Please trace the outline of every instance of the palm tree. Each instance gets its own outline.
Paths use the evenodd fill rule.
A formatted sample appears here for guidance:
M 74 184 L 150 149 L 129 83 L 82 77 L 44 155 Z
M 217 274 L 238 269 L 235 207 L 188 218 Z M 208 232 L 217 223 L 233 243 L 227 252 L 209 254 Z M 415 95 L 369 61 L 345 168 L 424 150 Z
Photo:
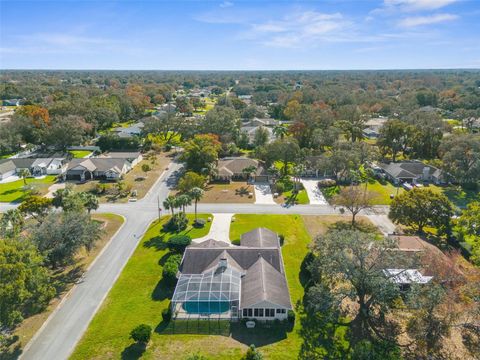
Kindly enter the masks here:
M 197 221 L 197 205 L 198 201 L 200 201 L 204 194 L 204 190 L 198 187 L 194 187 L 196 188 L 191 189 L 189 193 L 190 197 L 194 200 L 195 210 L 195 221 Z
M 288 130 L 285 126 L 281 125 L 276 125 L 273 129 L 273 134 L 278 138 L 282 139 L 288 134 Z
M 31 174 L 29 170 L 30 169 L 21 169 L 19 173 L 19 175 L 22 179 L 23 177 L 24 185 L 27 185 L 26 180 L 27 177 L 31 176 Z
M 190 205 L 192 201 L 191 197 L 189 195 L 185 194 L 181 195 L 176 198 L 177 206 L 182 208 L 182 210 L 185 214 L 185 210 L 186 206 Z
M 95 210 L 98 209 L 99 205 L 98 197 L 93 194 L 89 193 L 83 193 L 83 199 L 84 205 L 90 215 L 91 210 Z
M 163 201 L 163 205 L 166 210 L 171 210 L 172 216 L 173 218 L 174 214 L 174 210 L 176 206 L 177 208 L 177 201 L 175 197 L 170 195 Z
M 23 226 L 24 222 L 24 217 L 18 209 L 11 209 L 6 211 L 1 218 L 0 223 L 0 229 L 2 233 L 6 234 L 7 237 L 15 237 L 19 233 Z

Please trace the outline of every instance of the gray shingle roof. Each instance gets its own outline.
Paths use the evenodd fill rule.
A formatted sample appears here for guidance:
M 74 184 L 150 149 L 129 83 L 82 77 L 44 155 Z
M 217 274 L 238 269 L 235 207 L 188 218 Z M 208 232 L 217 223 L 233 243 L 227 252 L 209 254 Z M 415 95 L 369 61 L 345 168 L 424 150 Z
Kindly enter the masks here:
M 6 159 L 4 160 L 0 160 L 0 174 L 8 173 L 9 172 L 16 169 L 15 163 L 11 160 L 10 159 Z
M 429 168 L 429 174 L 436 177 L 441 177 L 441 170 L 433 166 L 424 164 L 419 161 L 406 161 L 404 162 L 392 163 L 386 164 L 381 162 L 379 165 L 382 169 L 390 175 L 395 178 L 415 178 L 423 176 L 423 168 Z
M 218 170 L 218 174 L 222 176 L 230 176 L 234 174 L 242 174 L 242 170 L 248 167 L 253 166 L 257 168 L 256 175 L 260 175 L 263 171 L 263 168 L 260 166 L 258 161 L 250 158 L 236 157 L 238 158 L 229 158 L 219 159 L 217 168 Z
M 260 256 L 259 256 L 254 264 L 249 268 L 247 273 L 242 279 L 242 287 L 240 308 L 248 308 L 262 301 L 267 301 L 287 308 L 291 308 L 290 295 L 289 297 L 288 287 L 285 276 L 272 267 L 271 264 Z
M 100 171 L 102 172 L 114 169 L 115 170 L 120 171 L 126 163 L 127 161 L 126 159 L 110 158 L 91 158 L 87 159 L 72 159 L 68 166 L 67 171 L 72 169 L 78 166 L 86 167 L 89 171 Z
M 278 237 L 276 233 L 266 228 L 257 228 L 241 235 L 241 239 L 240 242 L 242 246 L 251 247 L 279 247 L 279 242 Z

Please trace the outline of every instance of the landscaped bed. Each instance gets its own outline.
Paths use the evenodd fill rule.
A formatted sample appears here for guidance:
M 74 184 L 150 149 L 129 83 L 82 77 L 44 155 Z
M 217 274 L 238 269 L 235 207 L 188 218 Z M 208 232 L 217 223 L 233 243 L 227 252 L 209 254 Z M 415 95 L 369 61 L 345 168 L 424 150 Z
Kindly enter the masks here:
M 0 202 L 20 202 L 24 200 L 31 192 L 28 190 L 24 191 L 24 179 L 20 179 L 15 181 L 6 183 L 0 184 Z M 26 182 L 28 186 L 33 186 L 40 196 L 44 195 L 48 192 L 48 188 L 54 183 L 56 182 L 56 176 L 48 175 L 42 178 L 27 178 Z
M 49 316 L 59 304 L 62 298 L 74 284 L 76 280 L 81 274 L 89 266 L 112 237 L 119 229 L 125 220 L 120 215 L 105 213 L 92 214 L 93 219 L 103 223 L 103 233 L 101 237 L 95 244 L 92 250 L 88 253 L 84 250 L 78 253 L 76 257 L 77 262 L 59 271 L 54 276 L 57 288 L 61 292 L 51 302 L 46 310 L 41 313 L 37 314 L 25 319 L 15 330 L 14 335 L 18 336 L 18 340 L 10 346 L 12 349 L 17 346 L 24 347 L 46 320 Z
M 299 332 L 301 325 L 299 313 L 293 330 L 287 331 L 286 326 L 273 324 L 268 327 L 258 326 L 254 329 L 247 329 L 242 323 L 230 324 L 226 321 L 191 321 L 178 320 L 174 322 L 162 321 L 162 310 L 168 308 L 173 289 L 166 286 L 162 278 L 162 267 L 170 255 L 165 243 L 171 235 L 160 231 L 161 226 L 169 217 L 164 217 L 160 223 L 154 223 L 149 229 L 134 253 L 74 352 L 71 359 L 100 358 L 104 359 L 123 358 L 139 358 L 183 359 L 190 354 L 199 353 L 211 359 L 241 358 L 249 344 L 255 343 L 267 359 L 297 359 L 303 340 Z M 230 238 L 237 241 L 241 234 L 260 226 L 269 228 L 285 236 L 284 244 L 282 250 L 291 299 L 294 306 L 303 297 L 304 291 L 299 279 L 300 266 L 308 250 L 308 245 L 311 240 L 301 215 L 236 215 L 231 227 Z M 151 341 L 145 350 L 137 346 L 129 337 L 130 330 L 142 323 L 150 325 L 154 330 Z M 194 238 L 206 235 L 209 231 L 208 227 L 201 229 L 190 229 L 184 232 Z M 328 224 L 334 221 L 327 216 L 317 216 L 313 221 L 325 230 Z M 199 215 L 204 219 L 210 215 Z M 193 215 L 189 215 L 189 219 L 193 220 Z

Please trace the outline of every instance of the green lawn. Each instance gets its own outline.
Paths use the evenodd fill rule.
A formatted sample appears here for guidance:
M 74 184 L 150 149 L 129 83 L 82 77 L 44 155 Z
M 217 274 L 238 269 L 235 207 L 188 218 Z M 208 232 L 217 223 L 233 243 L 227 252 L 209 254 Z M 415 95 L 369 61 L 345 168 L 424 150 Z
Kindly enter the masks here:
M 287 191 L 283 193 L 276 199 L 275 199 L 277 203 L 284 204 L 292 205 L 299 204 L 309 204 L 309 199 L 306 190 L 302 189 L 296 194 L 293 193 L 293 190 Z
M 299 319 L 291 332 L 280 331 L 278 327 L 249 330 L 238 324 L 231 325 L 224 322 L 177 322 L 167 325 L 162 322 L 161 311 L 168 306 L 172 291 L 165 288 L 161 278 L 162 266 L 169 254 L 164 244 L 169 235 L 160 233 L 160 224 L 154 223 L 149 229 L 134 253 L 77 347 L 72 355 L 72 359 L 136 359 L 141 356 L 145 359 L 183 359 L 190 354 L 198 352 L 210 359 L 239 359 L 247 349 L 248 344 L 256 343 L 266 359 L 297 359 L 303 341 L 298 331 L 301 327 Z M 236 215 L 230 231 L 231 238 L 237 241 L 242 233 L 260 226 L 267 227 L 286 236 L 282 250 L 292 302 L 294 306 L 303 296 L 303 290 L 299 278 L 300 265 L 308 250 L 307 246 L 311 238 L 307 231 L 302 217 L 295 215 L 243 215 Z M 141 323 L 146 323 L 156 329 L 146 350 L 138 348 L 128 336 L 131 329 Z M 188 232 L 193 238 L 205 235 L 208 231 L 208 227 L 204 229 L 195 229 Z M 201 215 L 204 219 L 210 215 Z
M 23 179 L 11 182 L 0 184 L 0 202 L 20 202 L 24 200 L 24 198 L 28 196 L 29 192 L 23 191 L 24 183 Z M 43 195 L 47 193 L 48 189 L 56 180 L 56 176 L 49 175 L 42 179 L 28 178 L 26 179 L 27 185 L 32 185 L 38 190 L 40 195 Z
M 72 150 L 68 152 L 75 158 L 83 158 L 88 155 L 91 154 L 91 151 L 81 150 Z

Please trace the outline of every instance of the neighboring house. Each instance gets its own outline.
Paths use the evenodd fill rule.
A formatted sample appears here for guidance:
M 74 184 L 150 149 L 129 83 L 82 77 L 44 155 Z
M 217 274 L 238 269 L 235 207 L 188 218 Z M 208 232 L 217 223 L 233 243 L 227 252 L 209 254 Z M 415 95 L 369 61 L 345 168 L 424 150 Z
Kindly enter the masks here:
M 441 170 L 433 166 L 424 164 L 423 162 L 412 160 L 414 161 L 408 161 L 392 163 L 380 163 L 378 165 L 383 171 L 388 179 L 394 183 L 397 184 L 405 182 L 414 184 L 417 183 L 430 182 L 436 184 L 440 184 L 445 183 L 443 174 Z
M 67 162 L 65 158 L 11 158 L 9 159 L 0 160 L 0 180 L 3 180 L 13 175 L 18 174 L 23 170 L 28 170 L 33 176 L 52 175 L 61 175 L 67 170 Z
M 255 135 L 258 129 L 262 128 L 268 131 L 269 136 L 268 137 L 268 142 L 273 141 L 275 138 L 272 128 L 261 125 L 259 126 L 242 126 L 239 131 L 246 133 L 249 140 L 249 143 L 252 144 L 254 143 Z
M 249 176 L 243 172 L 243 170 L 250 167 L 254 167 L 256 169 L 254 173 L 250 175 L 250 179 L 263 182 L 269 181 L 270 177 L 265 170 L 257 160 L 248 158 L 240 157 L 231 157 L 227 158 L 219 159 L 217 163 L 217 172 L 213 180 L 220 181 L 225 181 L 229 182 L 233 180 L 249 180 Z
M 138 122 L 126 127 L 118 127 L 114 129 L 113 128 L 113 132 L 120 137 L 127 138 L 141 135 L 142 131 L 143 131 L 144 123 L 142 122 Z
M 109 152 L 99 155 L 97 158 L 121 159 L 123 159 L 127 160 L 130 163 L 132 167 L 136 166 L 139 162 L 143 160 L 143 155 L 139 152 Z
M 287 319 L 288 312 L 292 307 L 279 241 L 277 234 L 265 228 L 253 230 L 241 236 L 240 246 L 233 246 L 227 243 L 211 239 L 197 244 L 193 244 L 186 248 L 179 269 L 178 280 L 172 300 L 171 307 L 175 319 L 198 319 L 203 318 L 228 319 L 234 321 L 243 318 L 263 321 L 282 320 Z
M 278 121 L 272 118 L 258 118 L 256 117 L 251 120 L 248 123 L 249 126 L 274 126 L 278 124 Z
M 7 179 L 7 178 L 16 174 L 16 167 L 14 162 L 10 159 L 3 159 L 5 160 L 0 160 L 0 181 L 3 180 Z
M 66 173 L 66 179 L 84 181 L 94 179 L 117 180 L 132 169 L 132 165 L 128 160 L 121 158 L 88 158 L 86 159 L 72 159 L 68 166 Z
M 371 139 L 375 139 L 379 137 L 380 131 L 380 130 L 385 123 L 385 122 L 389 119 L 380 117 L 381 118 L 374 118 L 370 119 L 365 123 L 366 127 L 363 131 L 364 136 L 367 138 Z
M 408 290 L 412 284 L 426 284 L 434 278 L 431 276 L 424 276 L 419 270 L 415 269 L 384 269 L 383 274 L 391 281 L 399 286 L 401 290 Z
M 2 100 L 2 105 L 5 106 L 18 106 L 22 105 L 25 101 L 25 99 L 5 99 L 7 100 Z

